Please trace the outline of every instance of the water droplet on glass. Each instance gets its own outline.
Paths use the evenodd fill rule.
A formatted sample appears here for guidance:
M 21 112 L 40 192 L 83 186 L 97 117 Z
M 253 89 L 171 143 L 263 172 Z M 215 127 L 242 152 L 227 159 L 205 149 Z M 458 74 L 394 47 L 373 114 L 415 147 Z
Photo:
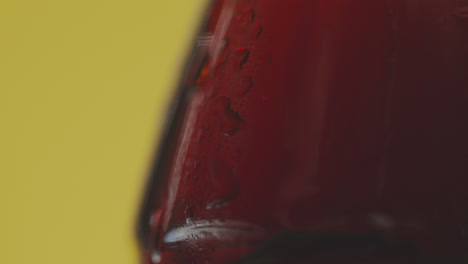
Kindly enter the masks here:
M 243 34 L 246 36 L 246 40 L 256 40 L 260 38 L 260 37 L 263 33 L 263 29 L 264 29 L 262 25 L 260 24 L 255 24 L 255 25 L 248 29 L 247 28 Z
M 246 77 L 244 77 L 241 82 L 241 86 L 240 89 L 237 90 L 237 94 L 240 96 L 245 96 L 251 90 L 254 85 L 254 82 L 252 77 L 248 76 Z
M 153 252 L 151 256 L 152 263 L 157 264 L 155 263 L 160 263 L 162 259 L 161 254 L 157 251 L 156 250 L 154 251 Z
M 256 13 L 255 9 L 250 9 L 248 12 L 248 18 L 250 22 L 253 22 L 255 20 L 256 14 Z
M 223 123 L 221 128 L 223 135 L 227 136 L 231 136 L 236 134 L 240 129 L 244 123 L 243 119 L 239 113 L 232 110 L 230 105 L 228 105 L 224 111 L 225 119 Z
M 241 128 L 245 122 L 240 114 L 232 109 L 230 102 L 231 102 L 229 98 L 222 96 L 224 97 L 218 97 L 216 101 L 215 100 L 215 105 L 214 110 L 221 115 L 218 123 L 220 127 L 220 132 L 225 136 L 232 136 L 236 134 Z
M 255 29 L 256 33 L 255 38 L 258 39 L 261 35 L 263 32 L 263 26 L 261 25 L 257 25 L 256 27 L 256 31 Z
M 235 59 L 233 60 L 236 65 L 237 65 L 242 69 L 243 67 L 247 62 L 249 58 L 250 54 L 250 49 L 245 47 L 240 47 L 242 48 L 238 48 L 235 52 Z
M 232 169 L 224 163 L 220 161 L 212 161 L 210 171 L 209 185 L 210 189 L 209 188 L 208 202 L 205 209 L 214 209 L 226 206 L 231 202 L 236 199 L 239 193 L 240 189 L 239 183 Z

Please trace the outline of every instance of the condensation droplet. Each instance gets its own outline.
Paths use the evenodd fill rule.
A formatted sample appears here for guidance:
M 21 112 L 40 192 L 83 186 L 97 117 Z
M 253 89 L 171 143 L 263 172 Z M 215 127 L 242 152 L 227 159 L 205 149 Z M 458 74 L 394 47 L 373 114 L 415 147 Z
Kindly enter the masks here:
M 261 35 L 263 32 L 263 26 L 261 25 L 257 25 L 256 29 L 256 33 L 255 38 L 258 39 Z
M 155 263 L 160 263 L 162 259 L 161 254 L 157 251 L 156 250 L 154 251 L 153 252 L 151 256 L 152 263 L 157 264 Z
M 239 113 L 232 110 L 230 105 L 227 105 L 226 109 L 224 110 L 225 120 L 222 126 L 222 131 L 223 135 L 227 136 L 231 136 L 236 134 L 240 129 L 244 123 L 243 119 Z
M 214 110 L 220 115 L 220 119 L 218 123 L 220 127 L 219 128 L 221 133 L 225 136 L 232 136 L 236 134 L 241 128 L 244 125 L 245 121 L 239 113 L 232 110 L 230 102 L 231 102 L 229 98 L 223 96 L 216 99 Z
M 253 22 L 254 21 L 256 16 L 256 12 L 255 9 L 250 9 L 248 12 L 248 17 L 250 22 Z
M 235 64 L 236 64 L 242 69 L 243 67 L 247 62 L 249 58 L 250 54 L 250 49 L 245 47 L 240 47 L 242 48 L 238 48 L 235 52 L 235 59 L 233 60 Z
M 246 78 L 245 76 L 242 80 L 240 89 L 237 90 L 237 94 L 240 96 L 244 96 L 248 93 L 249 93 L 253 86 L 254 86 L 254 82 L 252 77 L 248 76 Z
M 264 28 L 263 27 L 261 24 L 255 24 L 255 25 L 248 29 L 246 29 L 244 33 L 246 37 L 246 40 L 256 40 L 260 38 L 260 37 L 263 33 Z

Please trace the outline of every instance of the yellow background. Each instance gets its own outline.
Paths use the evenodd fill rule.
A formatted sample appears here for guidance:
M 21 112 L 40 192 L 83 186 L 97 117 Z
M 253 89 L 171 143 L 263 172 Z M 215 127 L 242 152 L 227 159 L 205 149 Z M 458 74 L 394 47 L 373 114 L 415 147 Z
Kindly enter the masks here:
M 0 0 L 0 224 L 0 264 L 65 264 L 90 263 L 133 264 L 138 262 L 133 225 L 144 181 L 162 123 L 165 108 L 179 70 L 183 62 L 206 1 L 198 0 Z

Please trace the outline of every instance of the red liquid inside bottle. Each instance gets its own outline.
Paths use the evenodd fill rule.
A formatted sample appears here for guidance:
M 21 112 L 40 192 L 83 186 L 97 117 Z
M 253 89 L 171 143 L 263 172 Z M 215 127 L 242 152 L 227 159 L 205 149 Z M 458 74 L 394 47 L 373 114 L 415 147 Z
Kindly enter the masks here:
M 145 263 L 207 263 L 339 263 L 462 263 L 468 256 L 468 242 L 465 233 L 468 219 L 468 1 L 458 0 L 287 0 L 219 0 L 213 2 L 187 70 L 183 75 L 181 88 L 141 214 L 139 229 Z

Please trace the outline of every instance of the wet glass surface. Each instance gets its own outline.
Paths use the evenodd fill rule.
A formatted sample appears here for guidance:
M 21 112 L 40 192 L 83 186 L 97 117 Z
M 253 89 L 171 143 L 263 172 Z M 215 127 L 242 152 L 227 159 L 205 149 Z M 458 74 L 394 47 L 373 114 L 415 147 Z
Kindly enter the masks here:
M 328 1 L 322 0 L 220 0 L 214 2 L 197 44 L 192 61 L 184 75 L 173 122 L 155 170 L 158 185 L 151 187 L 140 222 L 144 260 L 148 263 L 240 263 L 466 263 L 468 243 L 465 233 L 468 215 L 468 1 L 456 0 L 347 0 Z

